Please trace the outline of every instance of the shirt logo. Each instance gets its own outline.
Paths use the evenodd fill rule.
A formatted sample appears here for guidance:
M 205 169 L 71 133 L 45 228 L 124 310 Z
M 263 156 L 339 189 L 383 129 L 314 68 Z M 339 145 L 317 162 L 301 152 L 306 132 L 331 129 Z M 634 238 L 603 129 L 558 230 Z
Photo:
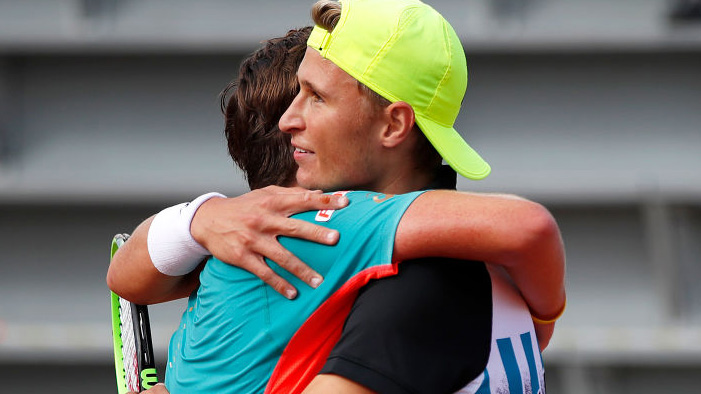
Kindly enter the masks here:
M 328 222 L 331 218 L 335 210 L 329 209 L 325 210 L 319 210 L 315 218 L 315 221 L 320 222 Z M 337 196 L 342 196 L 346 195 L 349 191 L 338 191 L 331 194 Z
M 395 196 L 393 195 L 395 194 L 381 194 L 373 197 L 373 201 L 377 203 L 380 203 L 385 201 Z

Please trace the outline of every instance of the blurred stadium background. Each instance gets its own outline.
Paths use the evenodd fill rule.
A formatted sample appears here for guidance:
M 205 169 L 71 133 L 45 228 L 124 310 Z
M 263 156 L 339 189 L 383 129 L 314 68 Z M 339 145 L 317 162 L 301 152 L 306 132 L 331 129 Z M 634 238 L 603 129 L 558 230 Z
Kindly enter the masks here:
M 432 0 L 428 2 L 445 15 L 465 42 L 471 81 L 457 127 L 494 167 L 487 181 L 459 183 L 462 190 L 515 192 L 548 205 L 559 221 L 567 247 L 569 307 L 544 357 L 550 393 L 697 393 L 701 383 L 701 13 L 698 0 Z M 0 0 L 0 385 L 5 393 L 114 392 L 107 289 L 104 280 L 112 234 L 131 231 L 137 223 L 161 208 L 214 189 L 234 196 L 248 190 L 225 153 L 217 94 L 237 72 L 239 61 L 263 40 L 309 23 L 308 10 L 313 0 L 226 1 L 222 0 Z M 165 360 L 166 343 L 179 318 L 181 302 L 152 307 L 153 328 L 159 360 Z

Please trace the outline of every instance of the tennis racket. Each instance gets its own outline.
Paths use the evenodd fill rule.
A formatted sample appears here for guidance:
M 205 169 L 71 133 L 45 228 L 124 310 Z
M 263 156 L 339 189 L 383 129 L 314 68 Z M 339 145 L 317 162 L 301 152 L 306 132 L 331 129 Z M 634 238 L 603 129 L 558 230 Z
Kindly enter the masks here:
M 138 392 L 153 387 L 157 382 L 157 372 L 155 366 L 149 320 L 147 307 L 143 305 L 138 305 L 128 301 L 111 292 L 111 305 L 113 344 L 117 385 L 119 394 L 124 394 L 130 391 Z M 111 250 L 111 259 L 122 244 L 128 239 L 129 234 L 116 234 L 112 241 Z

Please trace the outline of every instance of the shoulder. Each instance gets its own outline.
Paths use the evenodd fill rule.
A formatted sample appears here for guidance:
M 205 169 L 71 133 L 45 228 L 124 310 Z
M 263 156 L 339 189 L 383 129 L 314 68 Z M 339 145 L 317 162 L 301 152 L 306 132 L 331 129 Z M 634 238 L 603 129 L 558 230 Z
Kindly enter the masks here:
M 331 194 L 338 195 L 345 195 L 351 202 L 382 203 L 386 202 L 399 203 L 408 201 L 412 201 L 425 192 L 426 191 L 418 191 L 401 194 L 392 194 L 369 191 L 359 191 L 350 191 L 336 192 Z

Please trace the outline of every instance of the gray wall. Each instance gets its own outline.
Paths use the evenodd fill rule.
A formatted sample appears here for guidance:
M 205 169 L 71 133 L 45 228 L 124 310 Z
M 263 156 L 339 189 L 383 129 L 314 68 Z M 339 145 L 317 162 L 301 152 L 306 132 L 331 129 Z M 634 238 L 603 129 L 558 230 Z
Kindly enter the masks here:
M 549 392 L 578 393 L 694 392 L 701 383 L 701 189 L 701 23 L 675 23 L 668 16 L 672 0 L 568 1 L 442 1 L 430 2 L 454 24 L 466 47 L 471 81 L 457 127 L 494 168 L 491 176 L 482 182 L 460 181 L 463 190 L 512 192 L 540 201 L 550 208 L 561 226 L 568 254 L 568 308 L 545 355 Z M 228 159 L 223 142 L 217 94 L 235 74 L 241 58 L 266 38 L 307 23 L 308 1 L 34 1 L 0 1 L 0 380 L 9 392 L 106 392 L 113 387 L 107 289 L 104 283 L 109 241 L 114 233 L 127 231 L 161 208 L 214 189 L 234 196 L 246 190 L 245 184 Z M 179 318 L 181 301 L 151 308 L 158 359 L 164 360 L 167 340 Z

